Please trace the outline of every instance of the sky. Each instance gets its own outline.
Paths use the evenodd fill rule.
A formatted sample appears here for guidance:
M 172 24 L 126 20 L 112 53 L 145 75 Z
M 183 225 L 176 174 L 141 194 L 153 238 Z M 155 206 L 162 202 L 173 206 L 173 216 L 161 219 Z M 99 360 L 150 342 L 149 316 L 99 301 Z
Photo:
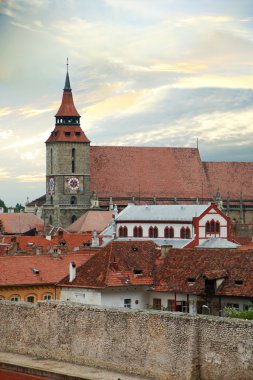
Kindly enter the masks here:
M 37 0 L 0 0 L 0 188 L 0 197 L 9 207 L 45 195 L 45 142 L 54 128 L 54 117 L 60 105 L 66 72 L 66 61 L 68 56 L 70 80 L 75 104 L 81 116 L 81 125 L 93 145 L 108 145 L 194 147 L 198 144 L 202 161 L 252 161 L 253 113 L 253 0 Z

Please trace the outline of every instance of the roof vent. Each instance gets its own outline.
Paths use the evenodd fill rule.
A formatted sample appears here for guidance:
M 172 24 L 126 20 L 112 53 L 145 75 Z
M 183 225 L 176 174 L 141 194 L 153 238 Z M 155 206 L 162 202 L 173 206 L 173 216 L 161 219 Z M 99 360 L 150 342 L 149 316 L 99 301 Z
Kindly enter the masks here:
M 34 242 L 29 242 L 28 241 L 27 246 L 33 246 L 34 244 Z
M 134 275 L 138 276 L 142 276 L 143 275 L 143 271 L 139 269 L 134 269 L 133 273 L 134 271 Z
M 243 280 L 235 280 L 235 285 L 241 286 L 244 282 Z
M 189 277 L 191 278 L 187 278 L 188 285 L 194 285 L 194 284 L 196 280 L 195 278 Z
M 138 247 L 134 246 L 132 246 L 132 251 L 136 252 L 137 250 L 138 252 Z
M 40 270 L 35 268 L 34 269 L 33 267 L 32 272 L 37 275 L 40 273 Z

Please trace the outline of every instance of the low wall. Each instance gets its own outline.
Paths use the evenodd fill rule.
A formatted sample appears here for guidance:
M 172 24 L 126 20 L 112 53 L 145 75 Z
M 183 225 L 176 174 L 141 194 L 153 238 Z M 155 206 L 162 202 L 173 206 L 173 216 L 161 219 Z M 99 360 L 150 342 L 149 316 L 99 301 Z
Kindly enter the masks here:
M 249 380 L 253 378 L 253 322 L 247 321 L 205 316 L 194 316 L 178 313 L 121 310 L 90 307 L 72 304 L 53 303 L 31 304 L 0 301 L 0 339 L 1 351 L 32 355 L 42 358 L 47 358 L 99 367 L 161 379 L 193 380 L 197 379 L 210 380 L 228 379 L 233 380 Z

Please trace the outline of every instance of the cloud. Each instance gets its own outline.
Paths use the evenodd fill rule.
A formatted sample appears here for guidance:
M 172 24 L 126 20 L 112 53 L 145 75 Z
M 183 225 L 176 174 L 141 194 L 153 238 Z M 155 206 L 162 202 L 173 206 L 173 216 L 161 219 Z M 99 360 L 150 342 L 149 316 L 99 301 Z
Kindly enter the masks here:
M 40 173 L 34 172 L 36 173 L 30 174 L 20 175 L 16 177 L 17 181 L 19 182 L 34 183 L 41 182 L 45 182 L 45 173 Z
M 0 108 L 0 117 L 3 117 L 8 115 L 12 113 L 13 111 L 14 110 L 9 107 L 3 107 L 5 108 Z
M 9 172 L 9 170 L 2 168 L 0 168 L 0 180 L 5 180 L 11 178 Z

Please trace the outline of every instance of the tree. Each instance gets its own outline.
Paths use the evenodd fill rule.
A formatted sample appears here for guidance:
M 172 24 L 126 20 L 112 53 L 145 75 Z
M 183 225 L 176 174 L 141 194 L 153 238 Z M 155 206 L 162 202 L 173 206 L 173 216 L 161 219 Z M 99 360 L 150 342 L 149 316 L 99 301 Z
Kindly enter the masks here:
M 8 209 L 3 200 L 0 199 L 0 209 L 2 207 L 4 210 L 4 212 L 8 212 Z

